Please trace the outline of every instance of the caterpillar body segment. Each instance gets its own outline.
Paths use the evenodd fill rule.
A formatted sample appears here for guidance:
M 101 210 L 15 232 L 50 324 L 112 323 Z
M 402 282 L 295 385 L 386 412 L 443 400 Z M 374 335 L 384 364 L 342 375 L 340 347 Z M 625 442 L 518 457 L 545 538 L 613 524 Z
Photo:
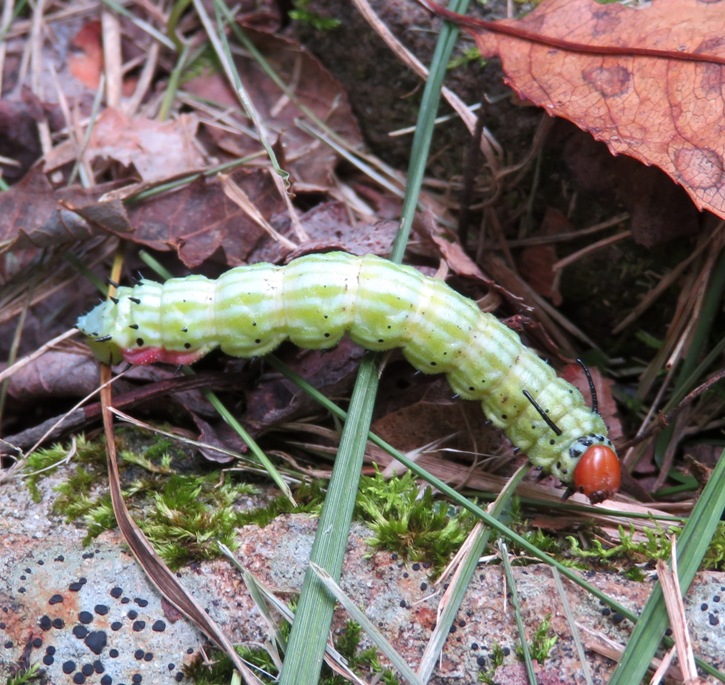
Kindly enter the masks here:
M 89 337 L 89 343 L 100 360 L 114 363 L 124 359 L 135 364 L 161 363 L 190 364 L 217 346 L 231 356 L 248 357 L 268 354 L 287 338 L 302 348 L 323 349 L 335 346 L 345 334 L 368 350 L 400 349 L 414 367 L 426 373 L 445 373 L 454 391 L 463 398 L 480 401 L 484 412 L 532 462 L 596 503 L 612 496 L 620 486 L 620 467 L 601 417 L 587 406 L 579 390 L 557 376 L 552 368 L 521 343 L 518 335 L 441 281 L 426 277 L 411 267 L 400 266 L 372 255 L 357 257 L 342 252 L 302 256 L 283 267 L 265 264 L 233 268 L 214 281 L 201 276 L 171 279 L 164 284 L 144 281 L 132 288 L 119 288 L 114 299 L 103 303 L 78 320 L 78 328 Z

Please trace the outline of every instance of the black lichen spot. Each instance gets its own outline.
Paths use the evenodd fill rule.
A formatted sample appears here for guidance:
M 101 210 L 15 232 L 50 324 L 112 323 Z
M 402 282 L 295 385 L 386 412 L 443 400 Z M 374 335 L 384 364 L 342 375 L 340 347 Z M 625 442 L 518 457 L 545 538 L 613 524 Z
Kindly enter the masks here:
M 152 661 L 154 656 L 152 652 L 147 652 L 146 654 L 145 652 L 143 659 L 145 662 L 149 662 Z
M 69 588 L 70 591 L 77 592 L 83 587 L 83 583 L 77 582 L 72 582 L 74 583 L 70 583 Z
M 152 630 L 156 632 L 162 632 L 165 630 L 166 626 L 165 622 L 162 620 L 158 620 L 154 622 L 152 626 Z
M 95 660 L 92 665 L 94 670 L 97 674 L 103 673 L 105 672 L 105 668 L 103 664 L 100 660 Z
M 49 605 L 53 605 L 58 604 L 63 602 L 63 598 L 62 595 L 58 594 L 53 594 L 49 600 Z
M 90 664 L 84 664 L 81 669 L 81 671 L 85 676 L 89 676 L 93 674 L 94 673 L 94 669 L 93 665 L 89 663 Z
M 107 675 L 104 675 L 100 682 L 101 684 L 102 685 L 112 685 L 112 680 L 111 676 Z
M 86 646 L 96 655 L 100 655 L 107 643 L 107 636 L 105 631 L 93 631 L 88 636 L 85 641 Z
M 79 672 L 78 672 L 74 674 L 72 682 L 76 685 L 83 685 L 86 681 L 86 677 L 83 673 Z
M 95 613 L 101 616 L 107 615 L 109 611 L 109 607 L 107 605 L 97 604 L 94 608 Z
M 54 661 L 54 657 L 51 655 L 45 655 L 42 660 L 43 664 L 47 666 L 53 665 Z
M 77 638 L 82 639 L 86 637 L 89 633 L 88 629 L 84 626 L 80 625 L 76 625 L 72 630 L 73 635 Z
M 112 658 L 117 658 L 119 655 L 119 651 L 116 649 L 114 648 L 109 650 L 109 656 Z
M 110 594 L 112 597 L 116 598 L 120 598 L 123 593 L 123 589 L 120 587 L 115 587 L 111 589 Z
M 38 637 L 35 637 L 32 641 L 31 643 L 33 647 L 37 649 L 41 647 L 43 643 L 42 638 Z
M 120 630 L 122 627 L 122 623 L 117 621 L 111 624 L 111 630 L 115 632 L 116 631 Z
M 708 617 L 708 621 L 711 626 L 718 626 L 720 623 L 719 615 L 718 617 L 715 613 L 710 613 Z
M 178 682 L 180 682 L 183 680 L 184 676 L 182 672 L 177 672 L 175 676 L 175 680 Z
M 62 665 L 62 669 L 63 673 L 68 674 L 73 673 L 76 669 L 76 663 L 71 660 L 67 660 L 69 661 L 65 661 Z
M 132 624 L 132 628 L 134 632 L 140 632 L 144 630 L 146 625 L 146 622 L 142 620 L 137 620 Z
M 60 629 L 64 628 L 65 624 L 63 619 L 59 618 L 55 618 L 52 622 L 52 627 L 56 629 Z
M 133 675 L 131 680 L 132 680 L 133 683 L 137 684 L 142 682 L 142 676 L 139 674 L 137 673 Z
M 148 606 L 149 602 L 148 600 L 141 598 L 134 598 L 134 601 L 138 606 L 143 608 Z
M 132 609 L 133 610 L 128 611 L 127 616 L 129 619 L 133 620 L 137 618 L 138 617 L 138 613 L 137 611 Z
M 78 619 L 82 624 L 86 625 L 90 624 L 93 620 L 93 614 L 87 611 L 83 611 L 78 614 Z
M 139 660 L 143 659 L 145 653 L 143 649 L 136 649 L 134 653 L 134 659 Z
M 50 630 L 52 624 L 51 621 L 50 617 L 46 615 L 45 615 L 40 618 L 39 623 L 39 627 L 44 631 Z

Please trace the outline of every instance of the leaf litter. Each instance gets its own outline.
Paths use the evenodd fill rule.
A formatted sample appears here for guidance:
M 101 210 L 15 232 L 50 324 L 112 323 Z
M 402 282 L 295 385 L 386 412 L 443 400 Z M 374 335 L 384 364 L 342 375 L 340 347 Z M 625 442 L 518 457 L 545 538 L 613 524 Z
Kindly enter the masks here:
M 233 63 L 253 97 L 285 168 L 292 173 L 293 206 L 279 193 L 259 144 L 223 75 L 203 53 L 183 65 L 188 75 L 175 94 L 172 119 L 159 119 L 160 95 L 141 80 L 141 56 L 150 54 L 154 38 L 124 18 L 118 25 L 120 52 L 129 63 L 116 90 L 129 100 L 93 111 L 93 92 L 111 71 L 98 48 L 104 44 L 94 4 L 67 18 L 35 17 L 51 26 L 60 40 L 52 47 L 40 40 L 41 52 L 30 53 L 29 26 L 18 22 L 8 35 L 0 129 L 16 144 L 2 153 L 18 163 L 3 166 L 3 178 L 11 185 L 0 197 L 5 222 L 2 237 L 4 287 L 25 267 L 43 268 L 43 251 L 75 250 L 78 243 L 102 238 L 165 253 L 164 262 L 182 275 L 187 268 L 215 275 L 227 266 L 262 260 L 281 262 L 298 252 L 332 248 L 387 253 L 395 224 L 371 221 L 377 206 L 389 213 L 400 205 L 371 178 L 342 164 L 339 154 L 296 124 L 309 117 L 357 151 L 364 143 L 343 88 L 314 57 L 288 37 L 256 31 L 249 35 L 290 90 L 280 90 L 258 61 L 239 49 Z M 639 55 L 578 55 L 507 35 L 485 32 L 475 38 L 481 52 L 500 55 L 509 80 L 520 95 L 542 106 L 550 114 L 568 118 L 618 152 L 659 167 L 683 186 L 697 204 L 722 217 L 722 142 L 712 131 L 721 113 L 710 97 L 719 81 L 720 65 Z M 554 228 L 553 207 L 544 199 L 546 213 L 536 231 L 553 242 L 517 253 L 515 261 L 459 245 L 452 234 L 434 235 L 422 225 L 412 250 L 429 267 L 444 262 L 462 278 L 456 282 L 473 296 L 484 296 L 483 283 L 494 283 L 516 314 L 515 301 L 544 309 L 542 336 L 524 319 L 520 330 L 555 358 L 569 358 L 581 344 L 570 341 L 577 328 L 551 306 L 566 300 L 559 281 L 557 234 L 578 231 L 576 215 L 564 207 Z M 696 25 L 673 20 L 693 11 L 691 2 L 655 3 L 658 14 L 590 3 L 550 0 L 519 23 L 526 29 L 558 36 L 565 29 L 567 40 L 600 46 L 653 45 L 675 25 L 663 50 L 720 56 L 716 35 L 721 9 L 709 6 Z M 441 447 L 431 429 L 436 417 L 436 382 L 414 377 L 408 393 L 401 392 L 394 375 L 386 392 L 410 397 L 399 407 L 382 401 L 377 426 L 391 437 L 402 436 L 408 450 L 435 445 L 421 460 L 447 481 L 495 491 L 504 481 L 479 470 L 481 449 L 486 463 L 504 465 L 510 451 L 488 435 L 472 435 L 456 403 L 440 412 L 446 440 L 455 431 L 455 442 Z M 296 387 L 252 363 L 243 370 L 244 391 L 230 393 L 259 435 L 304 416 L 312 405 L 296 402 Z M 348 393 L 357 359 L 349 345 L 323 355 L 282 350 L 283 358 L 332 397 Z M 67 285 L 55 297 L 38 282 L 28 289 L 32 302 L 47 297 L 52 320 L 69 326 L 93 299 L 92 289 Z M 146 381 L 159 384 L 159 393 L 145 397 L 152 404 L 165 395 L 186 412 L 209 440 L 229 441 L 211 422 L 200 396 L 170 392 L 160 371 L 148 370 Z M 679 337 L 664 335 L 663 348 L 681 360 L 698 328 L 699 308 L 693 308 L 686 288 L 679 301 Z M 229 172 L 267 224 L 297 245 L 295 252 L 281 245 L 258 220 L 225 193 L 216 172 L 241 158 L 247 162 Z M 79 391 L 62 380 L 71 370 L 62 357 L 41 358 L 34 377 L 61 395 L 77 396 Z M 600 401 L 612 425 L 617 425 L 614 396 L 633 392 L 632 373 L 620 368 L 619 390 L 596 375 Z M 715 266 L 703 256 L 688 267 L 685 277 L 701 274 L 697 290 L 701 300 Z M 705 427 L 696 424 L 697 407 L 677 433 L 683 441 L 696 425 L 711 432 L 723 428 L 711 406 Z M 503 248 L 519 215 L 497 206 L 502 231 L 491 244 Z M 702 221 L 704 251 L 720 251 L 716 223 Z M 155 85 L 161 93 L 178 53 L 156 63 Z M 611 365 L 618 346 L 581 332 Z M 428 191 L 430 206 L 447 207 L 452 183 L 438 196 L 433 185 Z M 663 351 L 649 362 L 647 390 L 667 357 Z M 210 370 L 233 369 L 242 362 L 214 359 Z M 132 277 L 141 264 L 129 252 L 124 277 Z M 30 54 L 31 71 L 23 77 L 19 67 L 22 54 Z M 299 245 L 293 225 L 298 222 L 311 239 Z M 184 31 L 199 38 L 198 25 L 188 16 Z M 81 164 L 87 171 L 68 187 L 73 168 Z M 24 335 L 19 351 L 28 353 L 37 342 Z M 661 385 L 650 416 L 668 393 Z M 15 433 L 22 426 L 5 405 Z M 569 32 L 572 16 L 579 17 L 577 32 Z M 57 399 L 46 415 L 64 409 Z M 624 104 L 623 115 L 610 106 L 616 102 Z M 526 492 L 535 496 L 539 488 L 529 483 Z M 376 452 L 383 467 L 391 460 Z M 656 234 L 647 246 L 666 239 Z M 27 126 L 35 121 L 38 136 Z

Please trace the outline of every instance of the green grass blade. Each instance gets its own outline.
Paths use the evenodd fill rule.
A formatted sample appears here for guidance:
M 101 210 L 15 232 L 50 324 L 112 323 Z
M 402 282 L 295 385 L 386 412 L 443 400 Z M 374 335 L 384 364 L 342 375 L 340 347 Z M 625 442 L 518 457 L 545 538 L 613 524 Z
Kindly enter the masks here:
M 522 615 L 522 609 L 509 558 L 507 545 L 500 539 L 498 543 L 505 575 L 517 626 L 519 636 L 521 651 L 527 675 L 528 683 L 533 684 L 537 683 L 536 675 L 534 669 L 531 653 L 529 647 Z
M 323 506 L 310 559 L 337 580 L 340 576 L 363 462 L 368 430 L 372 416 L 377 388 L 378 368 L 378 355 L 370 355 L 363 360 L 352 396 L 349 412 Z M 318 681 L 334 607 L 334 601 L 312 570 L 308 567 L 304 581 L 280 679 L 280 685 L 315 685 Z
M 309 566 L 316 574 L 324 586 L 350 615 L 352 619 L 360 625 L 367 635 L 400 674 L 404 680 L 412 685 L 423 685 L 423 681 L 419 679 L 400 655 L 395 650 L 380 631 L 345 593 L 335 580 L 331 578 L 329 574 L 312 562 Z
M 327 493 L 310 559 L 334 579 L 339 579 L 356 496 L 378 383 L 379 368 L 378 355 L 368 355 L 361 364 Z M 308 567 L 280 679 L 280 685 L 313 685 L 317 683 L 335 603 L 313 572 Z M 401 222 L 391 259 L 401 263 L 418 199 L 440 94 L 440 89 L 457 34 L 457 28 L 447 25 L 440 34 L 431 69 L 431 79 L 426 85 L 415 135 Z M 467 0 L 459 0 L 451 8 L 459 11 L 467 6 Z
M 725 507 L 725 451 L 723 451 L 710 479 L 703 491 L 678 541 L 677 554 L 678 575 L 683 593 L 687 591 L 701 563 Z M 669 622 L 661 587 L 658 583 L 653 590 L 647 603 L 639 618 L 620 661 L 608 685 L 626 685 L 641 681 L 663 637 Z M 707 669 L 709 673 L 723 680 L 722 675 Z

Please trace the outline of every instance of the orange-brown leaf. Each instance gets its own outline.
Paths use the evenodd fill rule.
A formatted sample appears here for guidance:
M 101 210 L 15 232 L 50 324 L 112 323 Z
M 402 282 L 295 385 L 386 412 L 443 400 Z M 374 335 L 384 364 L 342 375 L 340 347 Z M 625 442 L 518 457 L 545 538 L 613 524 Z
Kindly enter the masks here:
M 725 57 L 725 5 L 694 0 L 666 0 L 638 10 L 617 4 L 602 5 L 590 0 L 545 0 L 521 21 L 482 22 L 474 32 L 477 45 L 484 56 L 500 55 L 509 83 L 521 96 L 546 109 L 549 114 L 566 118 L 606 143 L 613 154 L 626 154 L 650 165 L 656 165 L 684 187 L 698 207 L 725 217 L 725 148 L 721 131 L 725 110 L 722 94 Z M 476 20 L 463 20 L 464 25 L 473 26 Z

